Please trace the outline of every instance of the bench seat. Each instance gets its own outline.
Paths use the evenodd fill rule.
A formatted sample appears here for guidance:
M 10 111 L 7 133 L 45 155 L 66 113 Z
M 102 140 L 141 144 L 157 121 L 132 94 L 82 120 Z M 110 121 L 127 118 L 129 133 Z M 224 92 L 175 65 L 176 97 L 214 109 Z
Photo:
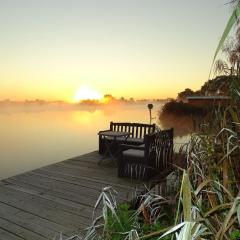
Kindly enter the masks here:
M 130 137 L 126 139 L 125 137 L 120 137 L 115 140 L 120 143 L 124 143 L 136 145 L 139 145 L 144 143 L 144 138 L 134 138 Z M 105 139 L 110 140 L 114 140 L 114 137 L 105 137 Z

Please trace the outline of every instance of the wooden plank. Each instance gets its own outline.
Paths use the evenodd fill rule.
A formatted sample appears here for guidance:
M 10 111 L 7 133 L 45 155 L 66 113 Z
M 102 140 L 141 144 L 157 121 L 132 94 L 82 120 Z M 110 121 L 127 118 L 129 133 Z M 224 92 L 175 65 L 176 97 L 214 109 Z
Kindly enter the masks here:
M 114 168 L 102 168 L 98 166 L 97 165 L 93 167 L 94 166 L 85 166 L 81 164 L 78 163 L 80 162 L 76 162 L 64 161 L 66 162 L 61 162 L 54 166 L 72 166 L 76 169 L 81 169 L 85 171 L 87 173 L 94 173 L 101 177 L 101 178 L 108 177 L 108 179 L 113 179 L 111 180 L 115 181 L 117 180 L 116 177 L 115 173 L 117 172 L 117 168 L 116 167 Z M 107 172 L 108 176 L 104 176 Z
M 77 182 L 87 181 L 90 184 L 94 184 L 89 187 L 91 187 L 95 185 L 100 188 L 104 187 L 109 186 L 109 184 L 118 190 L 123 192 L 127 190 L 130 192 L 134 191 L 137 189 L 141 190 L 145 189 L 143 183 L 134 181 L 130 181 L 129 179 L 125 179 L 121 181 L 119 181 L 119 177 L 117 181 L 113 181 L 110 183 L 103 178 L 101 179 L 96 179 L 92 177 L 80 175 L 78 171 L 75 175 L 73 171 L 67 173 L 63 171 L 59 172 L 60 171 L 55 171 L 55 169 L 49 169 L 41 168 L 43 169 L 38 169 L 32 172 L 33 173 L 47 174 L 49 177 L 54 176 L 56 176 L 63 179 L 68 179 L 69 181 L 69 178 Z M 148 186 L 148 183 L 145 183 L 146 186 Z
M 5 182 L 13 181 L 13 182 L 17 183 L 18 181 L 24 183 L 28 184 L 30 187 L 34 186 L 39 188 L 40 189 L 45 192 L 48 191 L 55 191 L 63 194 L 65 193 L 82 195 L 80 196 L 79 195 L 79 200 L 82 199 L 87 199 L 88 203 L 94 203 L 97 199 L 98 194 L 99 196 L 100 190 L 92 189 L 88 188 L 87 186 L 83 186 L 69 183 L 68 182 L 60 181 L 54 179 L 50 179 L 42 176 L 29 174 L 27 175 L 23 175 L 15 177 L 13 177 L 4 181 Z M 84 193 L 84 197 L 82 194 Z
M 74 172 L 70 172 L 68 173 L 63 171 L 61 172 L 57 171 L 54 169 L 53 168 L 51 169 L 41 168 L 43 169 L 38 169 L 31 172 L 33 173 L 45 175 L 50 177 L 53 176 L 59 178 L 57 179 L 62 179 L 76 181 L 76 183 L 82 183 L 89 182 L 89 187 L 93 188 L 100 189 L 103 187 L 107 186 L 110 184 L 121 190 L 127 190 L 132 191 L 136 186 L 137 185 L 128 184 L 128 182 L 122 182 L 122 184 L 117 182 L 118 181 L 112 182 L 110 183 L 103 178 L 101 179 L 96 179 L 89 176 L 84 176 L 80 175 L 78 171 L 76 172 L 79 174 L 74 174 Z M 138 184 L 137 186 L 141 187 L 143 186 Z
M 82 198 L 87 200 L 88 202 L 92 202 L 94 203 L 96 201 L 101 189 L 92 189 L 81 185 L 69 183 L 69 182 L 52 179 L 38 175 L 32 175 L 32 174 L 27 176 L 23 175 L 19 177 L 13 177 L 7 180 L 6 181 L 6 182 L 10 181 L 14 181 L 15 183 L 20 182 L 28 184 L 30 187 L 33 186 L 43 189 L 43 191 L 56 191 L 64 194 L 65 193 L 72 193 L 80 195 L 79 200 Z M 82 195 L 84 192 L 84 196 Z
M 101 191 L 101 188 L 95 189 L 89 188 L 86 182 L 86 185 L 81 185 L 77 184 L 74 182 L 68 182 L 60 180 L 52 179 L 47 177 L 29 173 L 30 174 L 25 174 L 5 180 L 4 182 L 9 182 L 16 184 L 22 183 L 26 184 L 22 186 L 29 187 L 32 189 L 36 188 L 36 190 L 40 190 L 44 192 L 48 191 L 49 195 L 51 192 L 55 192 L 60 194 L 59 198 L 71 199 L 72 195 L 76 195 L 76 199 L 75 202 L 87 202 L 86 206 L 87 205 L 92 204 L 89 206 L 93 206 L 97 200 L 98 197 Z M 121 200 L 128 200 L 123 195 L 121 191 L 118 195 L 118 199 Z M 70 197 L 68 196 L 71 195 Z
M 34 171 L 34 174 L 40 174 L 41 176 L 45 176 L 50 178 L 59 179 L 69 182 L 73 182 L 76 184 L 86 184 L 88 181 L 89 187 L 89 188 L 100 189 L 109 185 L 109 183 L 105 181 L 98 180 L 89 178 L 87 177 L 71 175 L 72 174 L 61 173 L 53 171 L 49 171 L 40 169 Z M 141 185 L 140 185 L 133 187 L 128 186 L 115 183 L 111 183 L 111 185 L 119 194 L 123 194 L 121 195 L 128 200 L 132 200 L 132 193 L 139 193 L 143 192 L 145 186 Z
M 16 235 L 17 234 L 12 233 L 5 229 L 0 226 L 0 240 L 21 240 L 25 239 L 21 237 Z
M 100 157 L 98 162 L 89 162 L 78 160 L 70 160 L 62 162 L 61 162 L 58 164 L 65 163 L 76 165 L 78 165 L 82 167 L 84 167 L 90 170 L 94 170 L 98 172 L 106 172 L 106 171 L 110 173 L 116 178 L 116 176 L 114 174 L 117 169 L 115 161 L 111 160 L 104 160 L 104 162 L 103 164 L 99 164 L 97 163 L 102 161 L 102 157 L 101 159 Z
M 37 197 L 27 193 L 22 192 L 18 190 L 8 188 L 4 186 L 0 186 L 0 202 L 5 203 L 18 208 L 27 212 L 32 213 L 43 218 L 48 219 L 54 222 L 67 227 L 73 230 L 79 229 L 83 229 L 89 225 L 90 220 L 75 213 L 70 212 L 68 208 L 55 202 Z
M 61 166 L 70 168 L 79 169 L 78 175 L 94 174 L 93 176 L 98 178 L 99 179 L 107 180 L 109 184 L 109 180 L 110 182 L 111 183 L 122 183 L 122 185 L 126 185 L 126 183 L 130 186 L 134 186 L 140 182 L 136 180 L 132 180 L 129 184 L 129 179 L 119 178 L 116 177 L 117 172 L 117 168 L 102 168 L 98 166 L 97 166 L 94 168 L 90 168 L 82 165 L 77 162 L 71 162 L 67 161 L 65 162 L 60 163 L 56 166 L 60 167 L 62 167 Z M 106 175 L 107 173 L 107 177 Z
M 25 228 L 10 221 L 5 219 L 0 216 L 0 227 L 17 236 L 23 239 L 28 240 L 33 240 L 31 239 L 38 240 L 42 240 L 51 239 L 44 237 L 44 236 L 29 230 Z
M 0 203 L 0 214 L 1 218 L 8 220 L 33 232 L 39 233 L 41 235 L 51 239 L 56 236 L 61 232 L 65 232 L 64 236 L 69 236 L 68 232 L 69 233 L 73 231 L 61 225 L 59 225 L 30 213 L 23 211 L 9 205 L 2 203 Z
M 91 217 L 92 211 L 92 207 L 93 207 L 95 203 L 94 201 L 90 206 L 88 202 L 86 205 L 86 201 L 83 202 L 79 200 L 76 196 L 71 195 L 67 195 L 63 193 L 60 193 L 56 191 L 42 191 L 39 187 L 35 187 L 25 183 L 21 182 L 20 181 L 16 182 L 13 180 L 7 180 L 8 185 L 6 185 L 10 188 L 24 192 L 38 197 L 44 199 L 52 201 L 61 205 L 64 205 L 64 207 L 67 207 L 67 211 L 77 214 L 83 217 L 89 218 L 90 215 Z
M 82 161 L 87 162 L 97 163 L 100 158 L 100 156 L 98 152 L 99 151 L 96 151 L 82 155 L 67 159 L 63 161 L 64 163 L 64 161 L 73 160 L 78 160 Z M 52 165 L 54 165 L 53 163 Z
M 128 190 L 132 191 L 134 190 L 134 186 L 133 183 L 129 183 L 129 182 L 123 179 L 116 179 L 111 181 L 111 179 L 107 177 L 104 177 L 104 175 L 99 174 L 91 172 L 88 172 L 80 167 L 74 167 L 64 164 L 60 165 L 58 165 L 54 167 L 51 167 L 51 166 L 43 168 L 43 170 L 47 170 L 52 172 L 58 172 L 58 173 L 70 175 L 74 177 L 79 175 L 79 176 L 83 177 L 87 177 L 91 176 L 91 179 L 93 179 L 96 181 L 100 181 L 105 183 L 105 186 L 113 185 L 118 186 L 120 186 L 119 185 L 123 187 L 124 185 L 130 187 L 130 189 Z
M 112 171 L 102 171 L 90 168 L 86 168 L 81 166 L 82 165 L 76 166 L 71 166 L 73 165 L 66 163 L 68 162 L 64 162 L 59 163 L 54 166 L 49 166 L 42 168 L 44 169 L 58 171 L 62 173 L 66 172 L 67 173 L 71 172 L 73 174 L 76 176 L 78 175 L 83 176 L 91 176 L 91 178 L 101 180 L 103 180 L 108 183 L 109 186 L 112 182 L 113 182 L 124 185 L 126 184 L 132 186 L 130 185 L 134 186 L 134 184 L 133 183 L 129 183 L 129 179 L 127 182 L 125 179 L 117 178 L 117 169 L 113 169 Z M 138 181 L 134 181 L 132 182 L 136 182 Z
M 77 176 L 70 174 L 59 173 L 58 171 L 51 171 L 44 169 L 39 169 L 32 172 L 31 173 L 31 174 L 40 176 L 51 179 L 65 182 L 70 183 L 77 185 L 79 185 L 79 187 L 84 186 L 89 188 L 90 189 L 94 189 L 95 191 L 99 191 L 108 184 L 104 181 L 99 181 L 95 179 L 89 178 L 90 177 Z M 128 189 L 126 186 L 126 188 L 118 186 L 123 191 L 127 189 Z M 133 188 L 129 188 L 130 189 L 128 190 L 132 189 Z
M 136 133 L 136 138 L 139 138 L 139 134 L 138 133 L 139 127 L 137 125 L 136 127 L 136 131 L 135 135 Z M 141 128 L 142 127 L 140 127 L 140 128 Z
M 108 170 L 115 168 L 117 168 L 112 165 L 114 164 L 105 164 L 103 168 L 103 165 L 99 164 L 101 165 L 98 165 L 97 162 L 85 161 L 81 161 L 81 159 L 71 159 L 63 162 L 68 162 L 70 164 L 80 165 L 86 167 L 95 169 L 102 168 L 105 170 L 106 169 L 110 169 Z
M 142 128 L 140 128 L 139 138 L 144 138 L 143 131 L 142 133 Z

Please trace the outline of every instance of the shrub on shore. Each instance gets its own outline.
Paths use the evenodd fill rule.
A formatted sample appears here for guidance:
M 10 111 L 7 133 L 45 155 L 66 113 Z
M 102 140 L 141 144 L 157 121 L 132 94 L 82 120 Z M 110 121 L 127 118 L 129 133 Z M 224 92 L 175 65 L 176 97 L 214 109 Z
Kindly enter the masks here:
M 207 112 L 209 109 L 209 107 L 201 107 L 193 106 L 187 103 L 185 103 L 181 101 L 171 100 L 164 105 L 160 113 L 160 116 L 165 116 L 163 115 L 171 114 L 177 116 L 188 116 L 192 115 L 197 116 L 205 116 Z
M 167 102 L 159 112 L 158 117 L 161 123 L 161 127 L 164 128 L 169 128 L 173 127 L 174 129 L 175 136 L 183 137 L 193 132 L 197 129 L 198 129 L 199 125 L 210 111 L 211 111 L 209 107 L 204 108 L 196 107 L 181 101 L 179 102 L 175 100 L 171 100 L 170 102 Z

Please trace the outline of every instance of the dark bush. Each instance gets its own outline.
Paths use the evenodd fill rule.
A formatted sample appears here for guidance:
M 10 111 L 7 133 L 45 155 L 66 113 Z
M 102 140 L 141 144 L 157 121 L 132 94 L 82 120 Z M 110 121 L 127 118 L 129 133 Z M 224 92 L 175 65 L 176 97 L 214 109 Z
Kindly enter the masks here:
M 193 106 L 187 103 L 185 103 L 181 101 L 179 102 L 175 100 L 171 100 L 173 101 L 168 102 L 163 106 L 162 111 L 160 114 L 160 115 L 169 114 L 180 116 L 188 115 L 203 116 L 208 112 L 209 108 L 207 107 L 199 107 Z

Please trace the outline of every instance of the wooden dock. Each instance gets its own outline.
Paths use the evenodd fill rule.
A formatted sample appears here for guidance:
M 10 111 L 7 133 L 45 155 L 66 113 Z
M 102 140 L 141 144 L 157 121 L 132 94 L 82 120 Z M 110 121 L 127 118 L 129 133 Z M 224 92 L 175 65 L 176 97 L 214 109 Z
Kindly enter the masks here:
M 117 168 L 112 164 L 107 161 L 99 165 L 98 163 L 101 158 L 97 152 L 94 152 L 84 155 L 51 165 L 22 174 L 0 181 L 0 240 L 43 240 L 50 239 L 52 240 L 62 232 L 64 236 L 70 236 L 74 233 L 82 232 L 91 222 L 92 213 L 93 207 L 103 187 L 111 185 L 119 193 L 117 198 L 120 201 L 130 200 L 135 192 L 135 187 L 139 184 L 126 179 L 121 179 L 117 177 Z

